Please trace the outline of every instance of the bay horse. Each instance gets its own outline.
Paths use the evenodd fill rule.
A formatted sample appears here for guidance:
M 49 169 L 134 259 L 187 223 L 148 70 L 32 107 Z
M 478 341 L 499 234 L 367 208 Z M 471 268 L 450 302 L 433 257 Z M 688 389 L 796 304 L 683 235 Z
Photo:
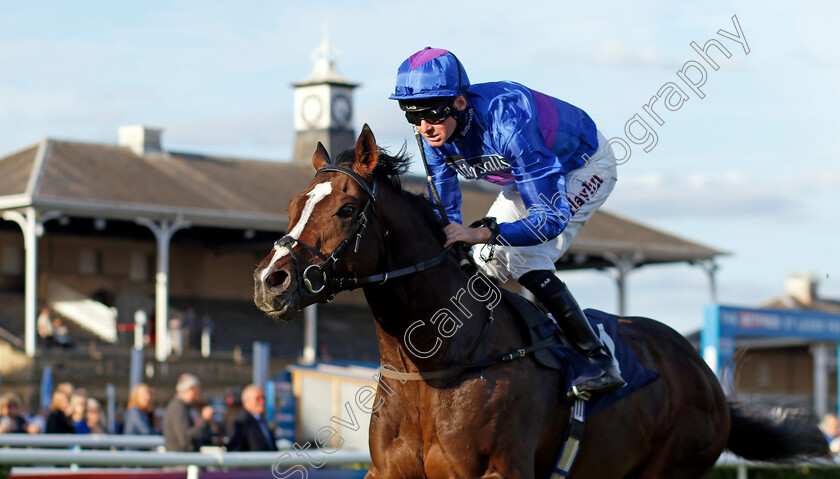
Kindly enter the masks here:
M 339 154 L 333 164 L 321 143 L 312 157 L 316 177 L 288 206 L 290 229 L 254 272 L 256 305 L 274 319 L 289 321 L 306 305 L 331 300 L 339 291 L 361 286 L 374 316 L 382 364 L 409 376 L 455 368 L 455 374 L 403 382 L 380 379 L 370 424 L 371 467 L 367 479 L 550 478 L 570 416 L 560 371 L 544 368 L 530 356 L 481 368 L 467 368 L 477 356 L 492 357 L 525 347 L 530 340 L 516 323 L 508 302 L 488 299 L 493 289 L 489 282 L 460 268 L 456 256 L 444 250 L 439 218 L 424 197 L 401 190 L 398 176 L 406 171 L 409 159 L 405 154 L 391 156 L 377 146 L 371 129 L 365 125 L 354 147 Z M 725 448 L 748 459 L 775 460 L 827 454 L 827 444 L 817 427 L 798 418 L 778 421 L 728 402 L 714 374 L 687 340 L 670 328 L 649 318 L 625 317 L 619 320 L 618 333 L 645 367 L 659 374 L 660 378 L 586 419 L 586 429 L 570 478 L 636 478 L 695 479 L 711 469 Z M 486 328 L 487 322 L 496 324 L 490 333 Z

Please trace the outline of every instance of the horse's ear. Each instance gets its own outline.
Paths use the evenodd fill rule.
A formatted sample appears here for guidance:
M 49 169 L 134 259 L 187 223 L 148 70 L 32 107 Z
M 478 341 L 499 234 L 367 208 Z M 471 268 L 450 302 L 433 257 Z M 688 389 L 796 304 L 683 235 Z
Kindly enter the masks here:
M 356 160 L 353 168 L 363 177 L 367 179 L 371 175 L 378 162 L 378 150 L 373 133 L 368 125 L 365 123 L 355 145 L 355 152 Z
M 326 149 L 321 142 L 318 142 L 315 153 L 313 155 L 313 165 L 316 171 L 321 169 L 323 167 L 330 164 L 330 160 L 329 155 Z

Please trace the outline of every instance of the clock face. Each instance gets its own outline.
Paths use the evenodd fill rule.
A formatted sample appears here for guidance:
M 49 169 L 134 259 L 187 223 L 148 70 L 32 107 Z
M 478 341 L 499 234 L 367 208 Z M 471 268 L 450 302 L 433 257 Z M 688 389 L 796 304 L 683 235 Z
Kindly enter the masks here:
M 332 102 L 332 117 L 335 123 L 339 126 L 344 126 L 349 123 L 352 115 L 352 106 L 349 97 L 342 94 L 334 95 Z
M 315 95 L 309 95 L 303 99 L 301 107 L 301 116 L 303 120 L 308 126 L 313 127 L 317 126 L 317 124 L 321 117 L 323 112 L 323 106 L 320 97 Z

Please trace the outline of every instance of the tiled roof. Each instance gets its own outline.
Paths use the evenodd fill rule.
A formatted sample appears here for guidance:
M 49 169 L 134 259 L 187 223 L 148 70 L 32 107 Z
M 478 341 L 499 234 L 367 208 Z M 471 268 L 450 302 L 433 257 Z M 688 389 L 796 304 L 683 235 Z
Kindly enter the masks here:
M 42 178 L 35 196 L 83 200 L 167 206 L 171 207 L 251 212 L 270 214 L 284 214 L 286 205 L 293 194 L 297 193 L 302 183 L 308 183 L 312 176 L 312 169 L 278 162 L 254 161 L 173 153 L 162 155 L 138 156 L 126 147 L 53 141 L 46 159 Z
M 35 145 L 9 155 L 0 159 L 0 196 L 16 195 L 25 193 L 27 186 L 40 145 Z

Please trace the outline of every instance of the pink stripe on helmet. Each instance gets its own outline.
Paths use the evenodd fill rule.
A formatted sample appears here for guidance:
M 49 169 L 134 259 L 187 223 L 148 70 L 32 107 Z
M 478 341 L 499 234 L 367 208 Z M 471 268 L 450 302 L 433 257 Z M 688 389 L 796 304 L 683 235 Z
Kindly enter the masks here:
M 427 62 L 436 58 L 447 55 L 449 51 L 442 49 L 427 47 L 426 48 L 416 53 L 409 57 L 409 62 L 411 69 L 415 69 Z

